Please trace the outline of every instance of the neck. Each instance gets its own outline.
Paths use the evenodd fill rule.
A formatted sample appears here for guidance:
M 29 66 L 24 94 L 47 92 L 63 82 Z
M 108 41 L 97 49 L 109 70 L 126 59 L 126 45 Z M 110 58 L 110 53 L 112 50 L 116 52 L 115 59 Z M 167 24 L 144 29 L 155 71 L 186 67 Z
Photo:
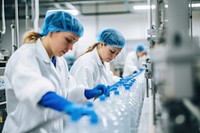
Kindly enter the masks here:
M 41 40 L 44 47 L 47 52 L 50 59 L 52 59 L 53 55 L 53 53 L 50 47 L 49 39 L 50 40 L 48 37 L 49 36 L 46 36 L 41 39 Z

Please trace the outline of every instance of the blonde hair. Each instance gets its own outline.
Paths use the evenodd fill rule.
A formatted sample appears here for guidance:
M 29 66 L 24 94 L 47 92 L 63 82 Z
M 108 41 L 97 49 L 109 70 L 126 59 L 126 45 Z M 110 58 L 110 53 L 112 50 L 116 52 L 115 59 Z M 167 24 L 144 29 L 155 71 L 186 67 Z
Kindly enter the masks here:
M 28 43 L 35 43 L 36 42 L 38 38 L 42 37 L 43 36 L 39 33 L 34 31 L 29 31 L 25 33 L 23 39 L 23 44 Z
M 100 43 L 96 43 L 88 47 L 88 49 L 82 54 L 78 57 L 78 58 L 89 52 L 93 51 Z

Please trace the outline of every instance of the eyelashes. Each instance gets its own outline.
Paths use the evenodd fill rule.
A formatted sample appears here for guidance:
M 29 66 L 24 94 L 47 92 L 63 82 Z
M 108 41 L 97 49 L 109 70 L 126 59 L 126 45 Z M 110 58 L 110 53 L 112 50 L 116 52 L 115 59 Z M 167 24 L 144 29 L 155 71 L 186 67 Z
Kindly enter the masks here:
M 110 48 L 110 53 L 115 54 L 115 51 L 112 51 Z
M 113 54 L 119 55 L 118 54 L 118 52 L 114 51 L 110 49 L 110 53 Z
M 72 40 L 68 38 L 64 39 L 66 40 L 66 44 L 72 43 Z

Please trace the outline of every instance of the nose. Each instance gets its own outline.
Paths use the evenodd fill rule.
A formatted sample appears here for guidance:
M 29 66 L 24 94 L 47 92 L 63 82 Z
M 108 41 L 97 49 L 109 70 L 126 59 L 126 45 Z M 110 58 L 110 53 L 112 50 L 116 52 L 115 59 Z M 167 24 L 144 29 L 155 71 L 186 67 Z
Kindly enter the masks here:
M 73 44 L 69 44 L 69 45 L 68 49 L 71 50 L 73 50 Z
M 118 54 L 112 54 L 112 59 L 115 59 L 117 55 Z

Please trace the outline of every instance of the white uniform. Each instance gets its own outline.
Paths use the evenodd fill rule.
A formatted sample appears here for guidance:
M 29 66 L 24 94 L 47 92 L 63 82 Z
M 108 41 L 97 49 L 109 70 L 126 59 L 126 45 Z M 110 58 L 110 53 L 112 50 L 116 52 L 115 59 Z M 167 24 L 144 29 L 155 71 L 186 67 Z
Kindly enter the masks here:
M 8 115 L 3 129 L 3 133 L 23 133 L 28 131 L 38 125 L 50 119 L 60 115 L 60 113 L 51 109 L 45 108 L 38 105 L 38 103 L 44 94 L 50 91 L 56 92 L 59 95 L 74 101 L 70 98 L 75 98 L 79 101 L 87 101 L 83 94 L 84 89 L 78 87 L 74 89 L 75 85 L 76 87 L 75 81 L 69 74 L 67 66 L 65 59 L 61 57 L 57 57 L 56 68 L 55 68 L 41 42 L 39 38 L 36 43 L 32 44 L 25 44 L 21 47 L 12 55 L 7 64 L 5 72 L 6 93 L 7 99 L 7 109 Z M 61 118 L 59 121 L 53 122 L 30 133 L 58 133 L 62 130 L 63 126 L 63 121 Z
M 120 78 L 116 76 L 115 77 L 110 69 L 109 64 L 110 63 L 104 63 L 104 65 L 101 61 L 96 48 L 93 51 L 89 52 L 82 56 L 77 59 L 74 63 L 70 71 L 70 73 L 75 79 L 77 84 L 82 84 L 87 87 L 92 88 L 99 84 L 111 85 L 118 81 L 119 81 Z
M 144 68 L 143 63 L 145 63 L 146 58 L 145 54 L 143 57 L 138 58 L 135 51 L 128 53 L 126 57 L 123 71 L 123 77 L 126 77 L 132 75 L 134 71 L 138 71 L 143 68 Z

